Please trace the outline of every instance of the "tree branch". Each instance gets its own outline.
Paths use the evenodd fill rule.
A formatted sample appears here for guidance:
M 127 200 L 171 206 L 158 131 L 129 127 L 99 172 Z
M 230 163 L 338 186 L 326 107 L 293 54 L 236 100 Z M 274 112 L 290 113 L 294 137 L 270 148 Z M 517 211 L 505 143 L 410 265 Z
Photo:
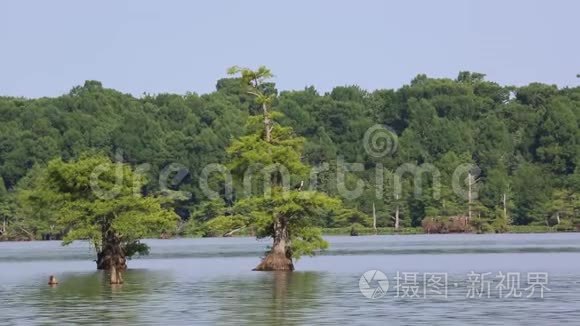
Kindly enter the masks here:
M 246 228 L 248 226 L 245 226 L 238 228 L 225 233 L 222 237 L 229 237 L 233 235 L 233 234 L 242 230 Z

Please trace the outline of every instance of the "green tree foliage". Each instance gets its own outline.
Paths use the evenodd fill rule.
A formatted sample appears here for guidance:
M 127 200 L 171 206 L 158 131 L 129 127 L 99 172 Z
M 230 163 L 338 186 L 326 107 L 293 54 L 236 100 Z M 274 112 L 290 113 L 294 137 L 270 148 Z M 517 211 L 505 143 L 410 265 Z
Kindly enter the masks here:
M 5 237 L 7 232 L 7 227 L 8 221 L 11 216 L 10 211 L 8 194 L 2 178 L 0 178 L 0 219 L 1 219 L 0 223 L 2 223 L 0 227 L 0 237 Z
M 15 218 L 14 223 L 18 226 L 20 230 L 32 234 L 31 238 L 40 236 L 44 239 L 58 238 L 64 233 L 64 228 L 58 225 L 59 207 L 60 203 L 56 200 L 52 191 L 46 188 L 46 169 L 36 164 L 18 183 L 15 192 L 16 197 Z M 23 220 L 22 216 L 26 216 Z
M 316 250 L 325 248 L 329 245 L 322 237 L 319 220 L 329 211 L 340 207 L 340 202 L 320 192 L 290 189 L 292 180 L 296 178 L 304 180 L 309 170 L 302 160 L 304 138 L 296 136 L 291 128 L 282 126 L 275 121 L 280 113 L 271 111 L 271 105 L 275 99 L 273 95 L 265 93 L 262 89 L 263 83 L 273 75 L 266 67 L 261 67 L 254 71 L 245 68 L 233 67 L 228 73 L 241 75 L 241 81 L 249 93 L 255 96 L 256 101 L 262 108 L 261 114 L 250 119 L 250 134 L 234 140 L 227 151 L 230 156 L 230 168 L 239 179 L 247 179 L 248 172 L 254 169 L 261 174 L 254 180 L 259 180 L 262 186 L 258 187 L 259 192 L 255 193 L 246 186 L 244 194 L 238 195 L 239 199 L 230 211 L 231 215 L 218 217 L 208 222 L 208 227 L 222 232 L 252 226 L 258 238 L 272 237 L 273 246 L 256 270 L 294 270 L 293 260 L 303 255 L 313 255 Z M 251 124 L 259 119 L 263 122 L 259 124 Z
M 323 217 L 330 211 L 341 209 L 340 201 L 319 192 L 302 191 L 304 192 L 294 191 L 284 192 L 274 189 L 272 196 L 254 196 L 240 200 L 228 211 L 229 215 L 216 217 L 207 223 L 208 228 L 218 234 L 225 234 L 240 228 L 251 228 L 258 238 L 275 238 L 275 226 L 278 221 L 284 219 L 283 223 L 287 223 L 289 240 L 286 249 L 292 259 L 297 259 L 304 255 L 314 255 L 316 250 L 328 248 L 328 244 L 323 238 L 319 226 Z M 355 211 L 352 216 L 357 220 L 362 218 L 355 214 L 361 214 Z
M 121 282 L 113 272 L 126 269 L 126 259 L 137 253 L 147 253 L 148 247 L 139 241 L 144 237 L 161 232 L 170 232 L 174 230 L 177 217 L 171 210 L 166 208 L 166 200 L 160 197 L 144 196 L 141 192 L 144 179 L 129 166 L 121 163 L 112 163 L 106 156 L 82 156 L 76 160 L 68 162 L 57 159 L 50 162 L 33 189 L 26 193 L 29 201 L 36 210 L 48 209 L 57 216 L 56 221 L 61 228 L 67 230 L 63 240 L 65 245 L 77 240 L 88 240 L 97 251 L 97 268 L 111 270 L 111 282 Z
M 539 167 L 528 163 L 524 163 L 515 171 L 514 178 L 515 214 L 515 222 L 518 224 L 543 223 L 546 219 L 546 214 L 544 207 L 549 199 L 549 195 L 552 191 L 550 181 L 546 176 L 547 174 Z
M 235 68 L 236 76 L 219 80 L 215 91 L 208 94 L 146 94 L 138 98 L 105 87 L 96 81 L 89 81 L 56 98 L 26 99 L 0 96 L 0 174 L 8 194 L 1 201 L 9 232 L 27 238 L 38 238 L 50 233 L 57 237 L 63 230 L 55 228 L 52 213 L 31 211 L 23 201 L 23 196 L 32 186 L 36 169 L 43 169 L 52 159 L 75 160 L 83 153 L 105 152 L 110 158 L 121 152 L 126 163 L 134 167 L 144 163 L 150 164 L 150 181 L 143 190 L 148 194 L 180 190 L 183 195 L 171 205 L 184 221 L 190 221 L 186 230 L 207 235 L 204 224 L 208 219 L 202 214 L 207 198 L 201 190 L 198 178 L 207 163 L 225 163 L 234 158 L 225 149 L 259 144 L 260 150 L 246 152 L 246 161 L 237 170 L 254 161 L 267 165 L 278 161 L 285 156 L 296 152 L 305 168 L 328 162 L 330 170 L 320 173 L 317 190 L 339 197 L 336 179 L 338 156 L 346 162 L 362 163 L 365 170 L 347 174 L 346 182 L 349 187 L 361 180 L 365 182 L 364 197 L 343 200 L 346 208 L 372 217 L 374 203 L 378 226 L 395 226 L 392 219 L 397 209 L 403 226 L 420 226 L 423 219 L 431 215 L 448 217 L 467 214 L 466 199 L 457 195 L 450 182 L 457 164 L 474 163 L 481 169 L 479 196 L 472 205 L 478 207 L 478 215 L 492 223 L 510 221 L 516 224 L 554 224 L 554 209 L 551 203 L 560 197 L 556 192 L 577 194 L 580 157 L 580 87 L 558 88 L 553 85 L 534 83 L 521 87 L 503 86 L 485 79 L 484 73 L 460 72 L 456 79 L 434 78 L 420 74 L 399 89 L 385 89 L 368 92 L 356 86 L 340 86 L 324 94 L 311 87 L 301 90 L 281 91 L 268 79 L 271 75 L 266 68 L 254 70 Z M 425 179 L 422 196 L 414 196 L 412 176 L 404 176 L 401 198 L 394 198 L 393 189 L 386 189 L 383 198 L 374 198 L 375 166 L 380 163 L 393 174 L 401 164 L 434 164 L 442 173 L 439 199 L 433 198 L 433 184 Z M 398 136 L 399 142 L 396 152 L 378 158 L 367 154 L 362 142 L 366 130 L 377 124 L 389 126 Z M 343 224 L 342 214 L 327 214 L 320 226 L 329 227 Z M 188 173 L 171 172 L 164 182 L 159 182 L 165 168 L 173 162 Z M 579 212 L 577 208 L 571 214 L 561 214 L 561 223 L 576 223 Z M 271 129 L 274 144 L 265 144 L 265 117 Z M 291 186 L 308 179 L 292 171 Z M 233 203 L 223 196 L 222 204 L 225 215 Z M 212 180 L 212 187 L 222 188 L 223 180 Z M 278 157 L 265 155 L 271 148 Z M 271 109 L 264 117 L 264 106 Z M 233 144 L 234 140 L 247 142 Z

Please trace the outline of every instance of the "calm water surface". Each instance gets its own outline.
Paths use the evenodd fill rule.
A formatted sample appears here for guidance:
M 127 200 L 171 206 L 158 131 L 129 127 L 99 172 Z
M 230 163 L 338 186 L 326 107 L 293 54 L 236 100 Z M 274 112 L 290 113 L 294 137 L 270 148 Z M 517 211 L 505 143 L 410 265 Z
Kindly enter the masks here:
M 248 324 L 273 325 L 350 324 L 407 325 L 580 325 L 580 234 L 545 234 L 541 235 L 427 235 L 403 236 L 328 237 L 332 248 L 318 256 L 299 260 L 294 273 L 252 272 L 269 242 L 246 238 L 150 240 L 151 256 L 131 260 L 122 286 L 110 286 L 104 274 L 95 270 L 92 252 L 87 243 L 79 242 L 65 248 L 56 242 L 0 243 L 0 325 L 103 324 L 136 325 Z M 368 299 L 359 291 L 359 281 L 363 273 L 369 270 L 380 270 L 388 277 L 389 287 L 384 298 Z M 499 272 L 521 275 L 522 298 L 506 297 L 498 293 Z M 549 279 L 543 299 L 537 294 L 526 299 L 527 276 L 529 272 L 548 273 Z M 447 276 L 447 296 L 422 292 L 429 287 L 422 279 L 429 273 L 442 273 Z M 491 282 L 489 291 L 484 290 L 481 297 L 466 298 L 473 285 L 473 273 L 490 273 L 484 277 Z M 51 273 L 59 278 L 60 284 L 53 288 L 45 284 Z M 405 291 L 417 287 L 420 298 L 404 298 Z M 410 274 L 410 279 L 400 281 L 397 289 L 396 272 Z M 413 283 L 413 275 L 417 276 L 417 284 Z

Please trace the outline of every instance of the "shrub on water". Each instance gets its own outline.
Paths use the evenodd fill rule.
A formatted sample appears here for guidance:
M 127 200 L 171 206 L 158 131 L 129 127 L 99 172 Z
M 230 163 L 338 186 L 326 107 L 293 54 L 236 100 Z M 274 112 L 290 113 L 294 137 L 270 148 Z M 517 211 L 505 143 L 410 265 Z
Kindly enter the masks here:
M 451 217 L 428 217 L 422 220 L 422 227 L 425 233 L 464 233 L 472 231 L 471 226 L 467 221 L 467 217 L 463 216 L 455 216 Z
M 555 232 L 555 228 L 549 227 L 545 225 L 514 225 L 510 227 L 510 232 L 513 233 L 546 233 Z
M 493 222 L 491 226 L 495 231 L 497 233 L 505 233 L 510 232 L 510 226 L 508 222 L 504 219 L 498 218 Z
M 363 230 L 364 228 L 364 226 L 358 223 L 353 223 L 351 226 L 350 231 L 350 235 L 353 236 L 358 236 L 362 228 Z
M 560 224 L 559 224 L 554 227 L 556 231 L 561 232 L 571 232 L 576 230 L 576 228 L 571 220 L 562 220 Z
M 494 228 L 492 225 L 485 221 L 479 218 L 475 219 L 473 219 L 470 223 L 470 224 L 473 229 L 477 234 L 492 233 L 494 232 Z

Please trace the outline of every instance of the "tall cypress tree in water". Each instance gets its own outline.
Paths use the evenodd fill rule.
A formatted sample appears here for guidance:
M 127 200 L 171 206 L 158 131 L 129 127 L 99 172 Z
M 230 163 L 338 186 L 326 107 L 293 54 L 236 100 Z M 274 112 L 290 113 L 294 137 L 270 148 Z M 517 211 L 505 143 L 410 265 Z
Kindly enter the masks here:
M 272 247 L 261 262 L 254 270 L 263 271 L 294 271 L 293 260 L 303 255 L 313 255 L 316 250 L 327 248 L 329 244 L 322 238 L 321 229 L 317 227 L 319 218 L 326 212 L 340 207 L 340 201 L 319 192 L 303 190 L 303 183 L 309 168 L 301 161 L 304 139 L 296 136 L 291 128 L 279 125 L 275 120 L 281 114 L 272 110 L 276 94 L 267 94 L 264 90 L 263 84 L 274 75 L 264 66 L 254 71 L 246 68 L 234 67 L 229 70 L 229 74 L 242 75 L 240 79 L 249 94 L 253 95 L 257 104 L 261 107 L 261 114 L 250 120 L 251 133 L 234 141 L 227 150 L 230 157 L 230 166 L 234 175 L 246 183 L 246 195 L 235 203 L 227 216 L 219 216 L 208 223 L 209 228 L 225 230 L 243 227 L 251 227 L 255 229 L 258 238 L 272 237 L 273 241 Z M 262 194 L 255 194 L 248 189 L 247 178 L 250 171 L 261 171 L 254 179 L 263 181 Z M 290 186 L 291 180 L 295 180 L 299 185 L 294 187 Z
M 107 157 L 99 155 L 84 155 L 77 160 L 66 162 L 59 159 L 51 161 L 43 172 L 37 185 L 27 193 L 27 203 L 38 210 L 53 209 L 58 216 L 57 220 L 60 228 L 67 231 L 62 242 L 66 245 L 76 240 L 88 240 L 95 249 L 97 256 L 97 269 L 109 271 L 111 284 L 123 283 L 122 272 L 127 268 L 127 259 L 136 254 L 148 254 L 148 246 L 139 240 L 157 232 L 171 231 L 175 228 L 178 218 L 173 211 L 165 206 L 168 200 L 162 197 L 144 196 L 141 192 L 144 179 L 139 173 L 126 164 L 111 162 Z

